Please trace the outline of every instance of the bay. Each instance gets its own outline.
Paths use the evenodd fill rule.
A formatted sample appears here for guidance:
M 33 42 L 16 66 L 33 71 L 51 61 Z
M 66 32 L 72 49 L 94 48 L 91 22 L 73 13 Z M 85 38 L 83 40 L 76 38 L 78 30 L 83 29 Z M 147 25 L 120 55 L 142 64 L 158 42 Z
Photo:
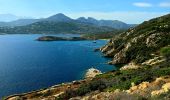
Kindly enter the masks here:
M 115 70 L 116 68 L 115 66 L 106 64 L 110 59 L 106 58 L 99 52 L 94 52 L 94 49 L 98 48 L 106 44 L 108 42 L 105 40 L 97 40 L 97 43 L 93 43 L 93 41 L 64 41 L 42 42 L 34 40 L 43 35 L 37 34 L 17 34 L 13 35 L 0 35 L 0 91 L 0 98 L 8 95 L 21 93 L 48 87 L 60 83 L 83 79 L 83 76 L 86 70 L 92 67 L 96 68 L 102 71 L 102 72 L 106 72 L 111 70 Z M 78 36 L 80 35 L 65 34 L 67 35 L 59 34 L 55 36 L 69 37 L 74 36 Z

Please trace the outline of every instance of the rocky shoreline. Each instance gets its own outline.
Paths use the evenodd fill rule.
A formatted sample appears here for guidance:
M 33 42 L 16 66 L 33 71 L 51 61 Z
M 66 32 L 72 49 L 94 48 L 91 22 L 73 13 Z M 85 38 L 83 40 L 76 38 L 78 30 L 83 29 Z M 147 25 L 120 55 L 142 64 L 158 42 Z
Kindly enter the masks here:
M 30 99 L 43 100 L 41 99 L 47 100 L 44 98 L 48 98 L 47 97 L 51 99 L 49 100 L 55 100 L 55 98 L 61 94 L 65 92 L 64 91 L 70 88 L 71 90 L 71 88 L 75 88 L 75 89 L 81 85 L 82 84 L 87 82 L 85 81 L 89 81 L 87 80 L 76 80 L 78 81 L 73 81 L 69 83 L 64 83 L 52 86 L 48 88 L 38 90 L 34 91 L 33 91 L 26 93 L 11 95 L 7 97 L 4 99 L 2 100 L 17 100 Z
M 76 89 L 82 84 L 88 83 L 91 80 L 97 75 L 102 74 L 100 70 L 92 68 L 88 69 L 85 75 L 83 80 L 78 80 L 66 83 L 64 83 L 56 85 L 43 89 L 38 90 L 25 93 L 20 94 L 16 94 L 5 97 L 3 100 L 18 100 L 29 99 L 33 100 L 32 99 L 40 100 L 44 99 L 42 100 L 54 100 L 60 95 L 66 91 L 68 89 Z M 46 99 L 47 98 L 49 99 Z

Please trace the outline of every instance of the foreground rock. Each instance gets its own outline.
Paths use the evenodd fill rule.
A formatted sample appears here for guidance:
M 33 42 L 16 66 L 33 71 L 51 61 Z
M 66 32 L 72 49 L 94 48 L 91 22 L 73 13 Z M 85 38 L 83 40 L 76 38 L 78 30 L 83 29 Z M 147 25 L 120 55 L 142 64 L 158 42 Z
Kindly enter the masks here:
M 80 37 L 67 37 L 69 38 L 63 37 L 49 36 L 44 36 L 40 37 L 36 40 L 41 41 L 78 41 L 87 40 L 87 39 Z

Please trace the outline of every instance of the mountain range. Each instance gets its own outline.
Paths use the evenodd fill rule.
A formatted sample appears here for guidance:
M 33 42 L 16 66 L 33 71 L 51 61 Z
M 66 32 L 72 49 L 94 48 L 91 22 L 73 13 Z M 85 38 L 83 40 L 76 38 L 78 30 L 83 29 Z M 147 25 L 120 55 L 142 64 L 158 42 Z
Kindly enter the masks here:
M 8 22 L 20 19 L 21 18 L 23 18 L 12 14 L 0 14 L 0 22 L 4 21 L 2 22 Z
M 71 22 L 84 24 L 98 26 L 98 27 L 102 26 L 109 27 L 117 29 L 127 29 L 131 27 L 133 27 L 136 25 L 134 24 L 127 24 L 123 22 L 116 20 L 97 20 L 91 17 L 89 17 L 86 19 L 85 17 L 81 17 L 77 19 L 74 19 L 70 18 L 67 16 L 61 13 L 54 15 L 47 18 L 41 19 L 17 19 L 17 16 L 16 19 L 18 20 L 7 22 L 2 22 L 0 19 L 1 23 L 0 21 L 0 27 L 9 27 L 24 26 L 32 24 L 38 22 L 42 22 L 46 21 L 51 22 Z M 1 19 L 1 14 L 0 17 Z

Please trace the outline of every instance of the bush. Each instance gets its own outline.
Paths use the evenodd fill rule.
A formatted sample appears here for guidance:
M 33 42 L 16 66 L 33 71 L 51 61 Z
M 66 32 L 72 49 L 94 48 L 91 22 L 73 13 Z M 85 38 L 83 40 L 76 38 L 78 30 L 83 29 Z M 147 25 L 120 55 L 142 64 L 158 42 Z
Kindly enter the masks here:
M 85 85 L 81 85 L 80 88 L 79 87 L 76 91 L 77 95 L 82 96 L 91 91 L 90 86 L 86 84 Z
M 170 59 L 170 46 L 166 47 L 161 48 L 160 53 L 161 51 L 161 55 L 162 55 L 168 59 Z
M 68 99 L 77 95 L 75 91 L 76 90 L 69 89 L 65 91 L 66 92 L 55 99 L 58 100 L 68 100 Z

